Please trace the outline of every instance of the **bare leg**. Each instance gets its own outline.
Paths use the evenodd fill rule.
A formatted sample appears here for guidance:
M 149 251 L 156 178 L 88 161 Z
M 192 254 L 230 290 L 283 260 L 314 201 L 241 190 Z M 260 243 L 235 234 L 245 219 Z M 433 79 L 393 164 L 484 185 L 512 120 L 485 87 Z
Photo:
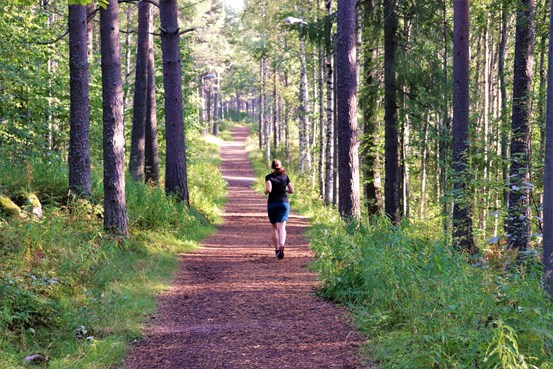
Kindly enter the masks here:
M 277 224 L 271 224 L 272 226 L 271 234 L 272 238 L 272 240 L 275 250 L 278 250 L 279 244 L 279 233 L 277 228 Z
M 286 234 L 287 236 L 286 229 L 286 221 L 282 222 L 276 223 L 276 226 L 278 230 L 279 245 L 282 246 L 284 246 L 286 241 Z

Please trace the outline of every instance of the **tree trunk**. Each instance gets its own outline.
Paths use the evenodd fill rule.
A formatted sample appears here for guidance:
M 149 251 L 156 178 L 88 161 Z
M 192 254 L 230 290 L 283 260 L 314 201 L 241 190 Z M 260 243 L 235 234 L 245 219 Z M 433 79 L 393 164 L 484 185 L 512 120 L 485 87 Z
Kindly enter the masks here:
M 511 131 L 510 178 L 509 214 L 508 229 L 509 236 L 508 241 L 508 247 L 526 251 L 529 245 L 530 224 L 529 219 L 529 186 L 530 134 L 530 96 L 532 92 L 532 51 L 534 36 L 534 20 L 535 0 L 522 0 L 517 11 L 517 16 L 515 42 L 515 52 L 513 83 L 513 101 Z
M 421 161 L 421 191 L 420 214 L 420 218 L 424 219 L 425 215 L 426 199 L 427 177 L 428 150 L 428 136 L 430 116 L 427 114 L 424 125 L 424 129 L 422 146 Z
M 218 136 L 219 132 L 219 120 L 221 116 L 221 111 L 219 107 L 219 103 L 220 98 L 219 93 L 219 74 L 215 73 L 216 75 L 215 80 L 215 84 L 213 87 L 213 122 L 212 133 L 214 136 Z
M 548 52 L 548 70 L 546 120 L 546 130 L 544 178 L 543 226 L 543 247 L 542 262 L 544 266 L 543 279 L 544 286 L 547 292 L 553 297 L 553 0 L 550 4 L 549 45 Z
M 69 5 L 68 24 L 69 36 L 70 60 L 70 135 L 68 161 L 69 173 L 69 191 L 80 197 L 87 197 L 91 195 L 91 171 L 90 167 L 89 118 L 89 87 L 87 49 L 87 8 L 82 5 Z
M 135 7 L 129 7 L 126 12 L 126 25 L 127 27 L 125 37 L 125 73 L 123 95 L 123 114 L 125 114 L 129 105 L 130 76 L 131 72 L 131 24 L 131 20 L 132 18 L 131 13 Z
M 375 35 L 373 23 L 374 11 L 374 0 L 367 0 L 364 2 L 362 39 L 365 46 L 362 60 L 364 73 L 363 77 L 362 98 L 360 104 L 362 110 L 364 135 L 363 150 L 364 166 L 364 187 L 368 210 L 369 215 L 380 214 L 382 207 L 382 197 L 380 185 L 380 166 L 378 150 L 378 125 L 376 115 L 376 110 L 378 95 L 378 88 L 375 75 L 377 71 L 373 63 L 376 58 Z
M 385 213 L 391 219 L 393 224 L 397 224 L 400 219 L 399 189 L 398 134 L 397 122 L 396 81 L 395 71 L 397 42 L 396 38 L 397 26 L 397 20 L 395 8 L 396 5 L 395 0 L 384 0 L 384 65 L 385 133 Z
M 147 74 L 148 78 L 146 110 L 145 135 L 145 167 L 144 171 L 145 177 L 145 182 L 158 185 L 159 179 L 159 166 L 157 117 L 156 91 L 155 76 L 154 45 L 152 32 L 152 18 L 150 14 L 149 24 L 148 43 L 148 70 Z
M 186 151 L 184 129 L 182 93 L 182 75 L 179 42 L 179 32 L 178 21 L 177 0 L 160 0 L 159 6 L 161 29 L 161 42 L 163 58 L 163 66 L 165 102 L 166 148 L 166 176 L 165 187 L 166 193 L 175 195 L 189 206 L 189 196 L 187 182 L 187 174 Z
M 507 94 L 507 90 L 505 78 L 505 62 L 507 46 L 507 37 L 508 17 L 506 0 L 502 1 L 501 41 L 499 47 L 498 67 L 499 71 L 499 80 L 501 96 L 501 151 L 503 182 L 504 189 L 503 192 L 503 201 L 505 208 L 509 208 L 509 183 L 508 150 L 508 146 L 509 142 L 508 137 Z
M 124 153 L 124 140 L 123 104 L 119 34 L 118 7 L 117 0 L 110 0 L 106 8 L 100 10 L 101 38 L 102 74 L 103 110 L 103 139 L 104 181 L 104 228 L 109 231 L 125 235 L 128 233 L 125 196 Z
M 150 19 L 151 15 L 150 4 L 145 2 L 138 3 L 138 29 L 134 93 L 132 131 L 131 134 L 131 150 L 129 164 L 129 171 L 132 179 L 136 181 L 144 181 L 145 139 L 145 130 L 147 106 L 148 73 L 149 33 Z
M 465 250 L 472 254 L 476 251 L 473 240 L 472 229 L 471 209 L 467 194 L 466 188 L 469 182 L 468 158 L 469 98 L 469 69 L 470 65 L 469 54 L 469 33 L 470 29 L 469 16 L 469 0 L 454 0 L 454 27 L 453 90 L 453 176 L 453 188 L 455 195 L 453 209 L 453 242 L 455 247 L 460 250 Z
M 86 5 L 87 13 L 87 55 L 89 62 L 93 60 L 94 44 L 94 27 L 93 16 L 92 14 L 95 10 L 95 4 L 92 2 Z
M 260 69 L 261 87 L 259 99 L 259 150 L 263 150 L 264 121 L 265 111 L 265 93 L 266 83 L 265 79 L 266 75 L 265 71 L 266 67 L 266 60 L 264 56 L 260 62 Z
M 270 132 L 271 128 L 269 122 L 268 115 L 268 109 L 269 105 L 267 101 L 267 62 L 266 57 L 263 57 L 262 64 L 262 86 L 264 94 L 264 100 L 263 113 L 261 118 L 263 122 L 264 132 L 264 140 L 265 149 L 264 153 L 266 166 L 270 168 Z
M 359 169 L 357 127 L 357 90 L 356 55 L 356 15 L 355 0 L 338 0 L 337 56 L 338 60 L 337 66 L 338 86 L 338 128 L 339 164 L 339 212 L 343 218 L 360 219 Z
M 323 45 L 319 45 L 318 50 L 318 71 L 319 101 L 318 99 L 319 107 L 319 140 L 318 171 L 317 169 L 318 179 L 319 195 L 323 200 L 325 197 L 324 165 L 324 140 L 325 136 L 324 132 L 325 124 L 324 117 L 325 119 L 324 91 L 325 83 L 324 79 L 325 65 Z M 317 0 L 317 9 L 320 13 L 321 1 Z
M 334 80 L 333 65 L 334 58 L 331 49 L 331 45 L 327 45 L 325 61 L 326 71 L 326 95 L 327 99 L 326 104 L 326 132 L 325 155 L 325 194 L 324 199 L 326 204 L 329 205 L 333 203 L 334 173 Z M 332 0 L 325 0 L 325 7 L 328 15 L 332 14 Z
M 301 60 L 300 69 L 300 79 L 299 102 L 299 169 L 302 174 L 311 170 L 311 160 L 309 140 L 309 109 L 308 86 L 308 82 L 306 60 L 305 43 L 302 36 L 300 36 L 300 56 Z

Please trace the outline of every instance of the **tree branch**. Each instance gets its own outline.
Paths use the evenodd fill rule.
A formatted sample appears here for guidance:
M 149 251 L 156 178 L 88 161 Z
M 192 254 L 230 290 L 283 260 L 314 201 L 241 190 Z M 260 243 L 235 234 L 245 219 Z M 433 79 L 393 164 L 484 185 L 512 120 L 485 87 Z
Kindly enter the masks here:
M 184 30 L 180 32 L 179 31 L 179 35 L 180 35 L 191 32 L 195 31 L 197 29 L 194 27 L 192 28 L 191 28 Z
M 33 41 L 35 40 L 28 41 L 29 43 L 42 45 L 46 45 L 53 44 L 59 41 L 67 35 L 68 35 L 69 30 L 67 29 L 64 33 L 55 39 L 50 41 Z
M 135 3 L 144 2 L 149 3 L 159 8 L 159 2 L 155 0 L 118 0 L 118 3 Z

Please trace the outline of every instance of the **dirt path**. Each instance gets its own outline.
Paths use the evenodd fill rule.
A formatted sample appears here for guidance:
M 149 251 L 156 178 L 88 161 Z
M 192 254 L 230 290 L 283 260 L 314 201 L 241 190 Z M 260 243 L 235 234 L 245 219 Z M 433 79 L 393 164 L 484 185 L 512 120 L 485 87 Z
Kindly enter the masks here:
M 292 215 L 288 225 L 288 238 L 284 260 L 276 260 L 270 241 L 270 226 L 266 218 L 266 199 L 250 188 L 254 175 L 247 158 L 244 145 L 249 128 L 238 128 L 233 131 L 234 141 L 225 143 L 222 148 L 222 173 L 229 184 L 228 191 L 229 200 L 225 210 L 224 223 L 216 234 L 206 240 L 202 249 L 182 256 L 182 266 L 173 286 L 159 297 L 158 310 L 152 325 L 146 329 L 144 340 L 136 344 L 126 360 L 126 368 L 179 368 L 183 369 L 248 368 L 278 369 L 287 368 L 361 368 L 357 348 L 363 338 L 343 321 L 344 311 L 316 297 L 314 293 L 317 284 L 316 275 L 304 268 L 312 256 L 306 240 L 301 235 L 308 225 L 307 219 Z

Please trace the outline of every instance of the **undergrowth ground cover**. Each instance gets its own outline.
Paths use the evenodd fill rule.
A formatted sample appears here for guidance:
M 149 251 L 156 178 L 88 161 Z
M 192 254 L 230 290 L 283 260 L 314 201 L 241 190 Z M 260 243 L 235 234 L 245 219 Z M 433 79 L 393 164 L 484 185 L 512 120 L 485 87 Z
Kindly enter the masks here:
M 465 368 L 500 369 L 553 368 L 553 305 L 545 295 L 541 286 L 542 269 L 538 250 L 532 250 L 526 255 L 522 264 L 514 267 L 509 254 L 481 255 L 471 259 L 452 250 L 442 239 L 439 221 L 403 223 L 395 228 L 385 217 L 365 218 L 360 222 L 343 222 L 335 208 L 323 206 L 314 185 L 315 181 L 308 176 L 302 176 L 287 168 L 296 190 L 291 202 L 293 209 L 311 217 L 311 227 L 307 235 L 317 256 L 312 266 L 318 271 L 323 284 L 320 294 L 331 300 L 349 307 L 358 328 L 367 335 L 366 358 L 380 368 L 408 369 L 417 368 L 461 369 Z M 257 189 L 262 191 L 264 175 L 269 172 L 263 161 L 255 140 L 251 138 L 249 147 L 250 157 L 258 177 Z M 277 152 L 277 157 L 283 158 L 283 153 Z
M 133 339 L 140 337 L 140 329 L 148 314 L 155 310 L 155 295 L 168 285 L 178 266 L 178 254 L 198 247 L 198 242 L 214 231 L 214 224 L 220 221 L 220 212 L 225 201 L 226 187 L 218 169 L 219 151 L 215 139 L 203 139 L 198 136 L 190 138 L 188 171 L 191 208 L 165 196 L 163 187 L 153 187 L 127 180 L 126 195 L 130 234 L 126 240 L 106 235 L 102 229 L 102 182 L 96 177 L 92 198 L 86 201 L 67 198 L 67 171 L 64 161 L 27 160 L 21 163 L 5 154 L 0 161 L 0 194 L 16 199 L 20 193 L 34 192 L 44 204 L 44 215 L 40 220 L 0 217 L 0 368 L 20 368 L 28 366 L 22 361 L 26 355 L 40 353 L 50 358 L 44 366 L 50 368 L 112 368 L 121 361 Z M 94 171 L 96 176 L 101 174 L 100 169 Z

